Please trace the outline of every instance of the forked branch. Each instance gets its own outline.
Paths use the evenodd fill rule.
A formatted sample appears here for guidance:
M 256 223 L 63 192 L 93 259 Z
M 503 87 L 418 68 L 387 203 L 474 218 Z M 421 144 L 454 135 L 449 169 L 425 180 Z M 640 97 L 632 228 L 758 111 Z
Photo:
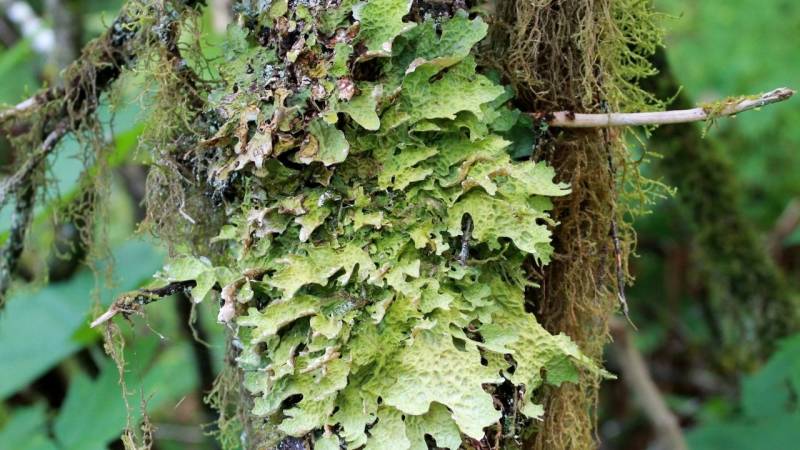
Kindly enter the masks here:
M 119 313 L 128 314 L 134 313 L 139 311 L 141 307 L 165 297 L 178 293 L 182 293 L 195 286 L 195 281 L 181 281 L 170 283 L 160 288 L 146 289 L 142 289 L 125 294 L 116 299 L 107 311 L 94 320 L 89 327 L 94 328 L 110 320 Z
M 68 131 L 68 125 L 66 119 L 56 125 L 55 129 L 49 133 L 42 143 L 30 157 L 24 161 L 18 169 L 11 175 L 4 179 L 0 183 L 0 208 L 5 204 L 7 194 L 17 192 L 20 185 L 28 180 L 33 170 L 50 154 L 54 151 L 59 141 Z
M 787 88 L 779 88 L 756 97 L 735 98 L 722 103 L 717 107 L 704 106 L 691 109 L 656 112 L 616 113 L 598 113 L 594 114 L 576 113 L 569 111 L 562 111 L 551 113 L 533 113 L 534 118 L 545 121 L 550 127 L 569 128 L 596 128 L 673 124 L 707 121 L 724 116 L 733 116 L 739 113 L 787 100 L 795 94 L 794 90 Z

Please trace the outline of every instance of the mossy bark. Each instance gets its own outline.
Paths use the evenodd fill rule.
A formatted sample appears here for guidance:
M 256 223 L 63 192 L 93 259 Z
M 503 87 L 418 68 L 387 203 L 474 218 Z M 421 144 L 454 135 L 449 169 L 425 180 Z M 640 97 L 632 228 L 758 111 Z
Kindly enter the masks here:
M 530 290 L 529 300 L 538 317 L 551 332 L 565 332 L 579 344 L 583 352 L 599 361 L 608 338 L 608 322 L 617 307 L 617 301 L 627 279 L 627 258 L 632 235 L 620 197 L 628 187 L 638 190 L 642 180 L 628 158 L 620 133 L 613 130 L 550 130 L 541 136 L 534 157 L 552 164 L 560 180 L 569 183 L 572 189 L 570 196 L 555 200 L 554 217 L 559 223 L 554 235 L 556 258 L 542 271 L 531 271 L 543 288 Z M 492 35 L 496 61 L 513 84 L 523 109 L 534 111 L 569 110 L 579 112 L 595 112 L 650 109 L 657 103 L 635 85 L 636 78 L 653 73 L 644 57 L 656 49 L 661 35 L 654 15 L 647 3 L 621 0 L 584 0 L 571 2 L 506 0 L 498 2 L 498 22 Z M 545 418 L 528 440 L 526 449 L 581 449 L 595 447 L 595 410 L 600 379 L 587 374 L 579 384 L 568 384 L 546 390 L 543 396 Z

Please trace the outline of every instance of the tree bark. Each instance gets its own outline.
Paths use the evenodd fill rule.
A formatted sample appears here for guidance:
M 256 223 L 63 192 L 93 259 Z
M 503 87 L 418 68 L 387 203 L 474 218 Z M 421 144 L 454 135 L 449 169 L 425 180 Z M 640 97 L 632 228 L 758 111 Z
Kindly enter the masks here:
M 600 362 L 608 334 L 608 322 L 618 303 L 622 303 L 630 235 L 617 204 L 618 192 L 627 159 L 619 132 L 594 129 L 550 129 L 539 138 L 533 158 L 551 163 L 561 181 L 571 184 L 571 195 L 555 200 L 554 218 L 558 223 L 552 239 L 558 256 L 543 270 L 531 269 L 541 288 L 530 290 L 529 301 L 539 320 L 553 333 L 563 332 L 572 337 L 586 354 Z M 506 0 L 497 3 L 498 22 L 491 39 L 495 52 L 492 58 L 511 81 L 517 94 L 517 101 L 525 111 L 573 111 L 585 113 L 606 113 L 635 103 L 629 94 L 643 97 L 634 87 L 621 97 L 615 94 L 622 85 L 633 87 L 618 71 L 617 58 L 635 61 L 640 57 L 629 52 L 649 48 L 655 44 L 647 39 L 627 46 L 623 44 L 647 35 L 647 8 L 617 0 L 546 1 L 536 2 Z M 566 384 L 546 390 L 542 398 L 546 415 L 526 442 L 526 449 L 582 449 L 596 446 L 594 428 L 596 405 L 600 379 L 587 374 L 578 384 Z M 620 35 L 626 14 L 631 26 L 644 32 L 635 37 Z M 649 67 L 627 67 L 647 73 Z

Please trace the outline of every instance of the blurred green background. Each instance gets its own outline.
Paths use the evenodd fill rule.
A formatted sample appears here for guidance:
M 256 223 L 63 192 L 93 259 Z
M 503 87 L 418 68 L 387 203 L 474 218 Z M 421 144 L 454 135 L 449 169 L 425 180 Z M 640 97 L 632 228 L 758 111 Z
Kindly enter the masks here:
M 119 436 L 128 420 L 138 421 L 146 404 L 159 449 L 210 449 L 216 446 L 200 426 L 212 422 L 212 413 L 201 400 L 222 363 L 223 337 L 212 304 L 198 305 L 196 330 L 187 325 L 191 312 L 185 302 L 166 300 L 148 307 L 148 318 L 134 317 L 124 326 L 126 398 L 122 397 L 117 368 L 104 353 L 101 335 L 86 324 L 121 292 L 137 287 L 161 267 L 165 252 L 145 237 L 134 237 L 145 176 L 134 151 L 139 131 L 140 105 L 134 100 L 142 86 L 130 75 L 116 94 L 132 99 L 115 111 L 103 110 L 109 148 L 115 153 L 107 226 L 96 229 L 107 236 L 107 247 L 91 252 L 88 259 L 100 261 L 93 271 L 83 264 L 69 223 L 55 224 L 45 216 L 76 204 L 77 184 L 83 169 L 77 142 L 65 140 L 49 176 L 58 181 L 49 196 L 49 206 L 40 210 L 29 240 L 34 248 L 22 263 L 33 284 L 16 288 L 0 320 L 0 449 L 92 449 L 122 448 Z M 638 332 L 632 333 L 635 345 L 644 357 L 651 377 L 677 418 L 692 449 L 797 449 L 800 437 L 800 336 L 787 338 L 767 363 L 736 367 L 714 365 L 716 345 L 704 306 L 709 294 L 695 255 L 696 242 L 675 197 L 661 200 L 652 207 L 652 214 L 637 219 L 638 255 L 630 262 L 637 282 L 627 293 Z M 658 0 L 655 5 L 664 13 L 668 62 L 687 96 L 695 103 L 737 94 L 759 93 L 781 86 L 800 88 L 800 2 L 793 0 L 738 0 L 718 1 Z M 705 137 L 716 144 L 730 162 L 741 199 L 740 210 L 766 244 L 783 218 L 800 206 L 800 108 L 796 100 L 730 120 L 720 120 Z M 8 2 L 0 2 L 6 13 L 0 20 L 0 102 L 12 104 L 27 97 L 57 72 L 57 65 L 37 50 L 8 17 Z M 604 384 L 599 412 L 599 435 L 604 449 L 657 449 L 655 432 L 625 382 L 616 380 Z M 63 1 L 79 20 L 79 40 L 84 42 L 107 28 L 122 1 L 72 1 Z M 800 227 L 779 234 L 770 253 L 792 289 L 797 289 L 800 266 Z M 28 2 L 49 27 L 52 23 L 52 1 Z M 56 262 L 40 257 L 65 242 L 69 244 Z M 0 142 L 0 173 L 10 159 L 8 142 Z M 644 167 L 649 177 L 663 179 L 656 165 Z M 9 211 L 0 212 L 0 230 L 8 229 Z M 50 267 L 49 283 L 37 276 L 44 263 Z M 613 372 L 619 368 L 611 350 L 607 364 Z M 202 344 L 190 337 L 197 329 L 204 335 Z M 205 28 L 211 30 L 212 18 L 206 18 Z M 657 141 L 648 149 L 659 152 Z M 209 31 L 206 40 L 219 38 Z

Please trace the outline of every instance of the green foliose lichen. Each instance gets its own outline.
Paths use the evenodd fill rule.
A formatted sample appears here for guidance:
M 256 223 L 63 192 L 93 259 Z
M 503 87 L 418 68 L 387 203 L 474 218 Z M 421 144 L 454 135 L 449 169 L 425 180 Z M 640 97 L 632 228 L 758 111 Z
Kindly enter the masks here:
M 600 371 L 565 335 L 550 335 L 524 307 L 524 290 L 530 286 L 521 267 L 525 257 L 545 265 L 550 259 L 551 197 L 569 194 L 566 186 L 553 182 L 554 170 L 541 163 L 512 160 L 518 136 L 530 127 L 521 114 L 508 106 L 509 91 L 478 70 L 470 49 L 486 35 L 486 23 L 459 10 L 450 20 L 408 23 L 408 0 L 385 0 L 361 3 L 343 1 L 338 10 L 273 7 L 257 16 L 262 35 L 233 27 L 219 90 L 209 96 L 210 112 L 220 123 L 197 150 L 211 162 L 207 179 L 212 186 L 234 186 L 244 194 L 224 204 L 230 219 L 215 241 L 226 245 L 224 254 L 178 258 L 162 272 L 167 280 L 195 280 L 194 300 L 201 301 L 214 287 L 222 293 L 221 321 L 232 327 L 242 345 L 237 361 L 254 401 L 253 414 L 266 417 L 283 433 L 297 437 L 313 433 L 317 448 L 426 449 L 428 435 L 442 448 L 458 449 L 464 437 L 479 439 L 500 420 L 534 419 L 543 413 L 534 396 L 541 384 L 576 380 L 579 370 Z M 492 394 L 503 384 L 522 394 L 512 404 L 501 407 Z

